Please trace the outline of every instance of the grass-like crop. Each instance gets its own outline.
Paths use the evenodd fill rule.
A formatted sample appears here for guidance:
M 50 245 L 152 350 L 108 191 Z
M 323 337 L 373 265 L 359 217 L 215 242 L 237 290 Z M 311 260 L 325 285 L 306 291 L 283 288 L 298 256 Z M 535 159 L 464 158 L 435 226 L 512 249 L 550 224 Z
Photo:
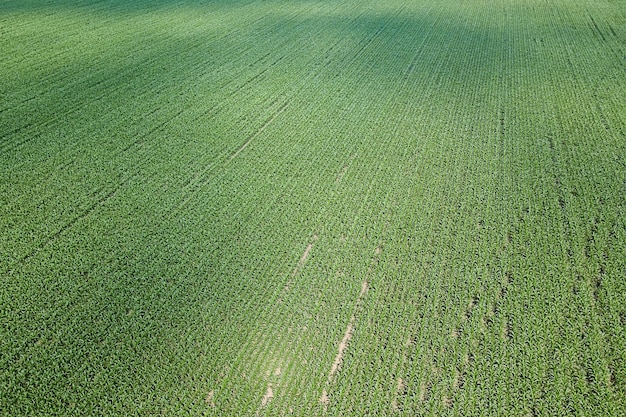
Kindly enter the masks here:
M 411 416 L 626 416 L 626 4 L 621 0 L 215 0 L 55 0 L 0 0 L 0 415 L 18 415 Z

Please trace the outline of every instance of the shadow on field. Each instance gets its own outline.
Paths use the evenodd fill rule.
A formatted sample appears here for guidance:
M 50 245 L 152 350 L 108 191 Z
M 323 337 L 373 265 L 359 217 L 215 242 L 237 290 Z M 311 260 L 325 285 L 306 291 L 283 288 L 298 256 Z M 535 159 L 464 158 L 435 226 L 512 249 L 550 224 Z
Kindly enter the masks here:
M 232 32 L 233 38 L 223 37 L 220 42 L 240 43 L 243 51 L 268 34 L 268 27 L 294 44 L 301 45 L 300 50 L 287 50 L 290 64 L 310 65 L 310 53 L 323 55 L 324 49 L 308 47 L 326 42 L 331 50 L 332 38 L 345 45 L 352 45 L 348 53 L 334 57 L 342 60 L 342 65 L 363 68 L 361 81 L 365 86 L 380 83 L 396 83 L 399 78 L 422 74 L 426 83 L 455 94 L 459 89 L 476 88 L 486 91 L 499 86 L 505 78 L 532 71 L 538 83 L 558 70 L 569 71 L 577 62 L 554 62 L 546 64 L 542 51 L 554 33 L 535 27 L 527 15 L 530 11 L 522 6 L 504 13 L 505 6 L 468 4 L 411 6 L 399 2 L 379 3 L 366 1 L 352 5 L 343 3 L 303 1 L 293 2 L 267 1 L 140 1 L 116 0 L 93 3 L 88 1 L 11 1 L 0 4 L 0 18 L 5 14 L 40 12 L 61 13 L 69 11 L 111 18 L 128 19 L 131 25 L 135 16 L 146 16 L 152 13 L 165 13 L 172 16 L 172 28 L 161 26 L 163 38 L 167 38 L 173 54 L 160 47 L 155 58 L 172 56 L 190 44 L 204 44 L 214 48 L 212 33 L 190 30 L 185 34 L 185 19 L 176 17 L 177 12 L 195 13 L 199 15 L 234 11 L 242 15 L 258 13 L 261 19 L 245 19 L 245 27 L 227 26 L 224 33 Z M 577 46 L 577 38 L 586 40 L 587 34 L 569 38 L 571 48 Z M 147 32 L 162 47 L 158 33 Z M 311 33 L 319 33 L 323 29 L 322 39 L 309 37 Z M 124 72 L 124 68 L 112 67 L 111 72 Z M 271 53 L 282 53 L 278 45 Z M 170 29 L 181 33 L 171 37 Z M 137 35 L 142 36 L 141 27 L 137 27 Z M 515 22 L 523 18 L 524 26 Z M 151 54 L 148 48 L 141 54 Z M 81 59 L 80 54 L 71 59 Z

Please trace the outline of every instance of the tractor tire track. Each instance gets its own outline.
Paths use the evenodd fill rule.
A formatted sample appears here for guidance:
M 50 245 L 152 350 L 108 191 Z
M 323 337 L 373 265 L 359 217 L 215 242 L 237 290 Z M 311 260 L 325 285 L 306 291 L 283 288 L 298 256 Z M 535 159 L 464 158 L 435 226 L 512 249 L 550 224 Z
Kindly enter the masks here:
M 272 124 L 277 117 L 289 106 L 289 100 L 283 104 L 279 108 L 258 130 L 253 133 L 237 151 L 230 156 L 230 160 L 231 160 L 238 156 L 241 152 L 245 150 L 247 146 L 265 130 L 268 126 Z
M 133 179 L 137 177 L 136 174 L 128 177 L 118 184 L 95 201 L 84 211 L 70 220 L 65 224 L 56 232 L 48 236 L 38 245 L 18 261 L 21 265 L 27 262 L 32 258 L 80 222 L 95 213 L 100 208 L 106 204 L 115 197 L 115 195 Z

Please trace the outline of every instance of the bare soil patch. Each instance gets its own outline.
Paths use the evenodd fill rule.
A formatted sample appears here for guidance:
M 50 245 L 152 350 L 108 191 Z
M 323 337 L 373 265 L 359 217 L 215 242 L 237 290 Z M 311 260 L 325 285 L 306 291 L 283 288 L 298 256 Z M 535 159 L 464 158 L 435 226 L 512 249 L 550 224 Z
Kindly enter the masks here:
M 205 401 L 210 407 L 215 408 L 215 404 L 213 400 L 215 394 L 214 390 L 211 390 L 207 395 L 205 398 Z
M 267 388 L 266 392 L 262 399 L 261 403 L 261 407 L 265 407 L 274 398 L 274 392 L 273 394 L 272 384 L 269 384 Z
M 419 399 L 422 403 L 423 402 L 428 400 L 430 396 L 430 392 L 431 388 L 429 383 L 426 381 L 420 382 Z
M 369 288 L 369 285 L 367 281 L 363 281 L 360 292 L 359 297 L 360 300 L 367 292 Z
M 339 345 L 337 354 L 333 363 L 328 377 L 329 381 L 330 381 L 340 367 L 350 340 L 351 339 L 354 328 L 355 317 L 353 315 L 344 333 L 342 340 Z
M 330 403 L 330 399 L 326 390 L 323 390 L 322 395 L 320 398 L 319 402 L 325 406 L 328 406 Z

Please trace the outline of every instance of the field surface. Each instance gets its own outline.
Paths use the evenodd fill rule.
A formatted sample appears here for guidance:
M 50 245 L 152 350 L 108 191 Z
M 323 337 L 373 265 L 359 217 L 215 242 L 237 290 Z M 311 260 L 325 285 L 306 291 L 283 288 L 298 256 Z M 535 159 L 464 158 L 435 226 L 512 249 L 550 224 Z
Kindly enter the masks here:
M 272 0 L 158 1 L 0 0 L 0 416 L 97 415 L 320 416 L 626 416 L 626 2 L 622 0 Z

